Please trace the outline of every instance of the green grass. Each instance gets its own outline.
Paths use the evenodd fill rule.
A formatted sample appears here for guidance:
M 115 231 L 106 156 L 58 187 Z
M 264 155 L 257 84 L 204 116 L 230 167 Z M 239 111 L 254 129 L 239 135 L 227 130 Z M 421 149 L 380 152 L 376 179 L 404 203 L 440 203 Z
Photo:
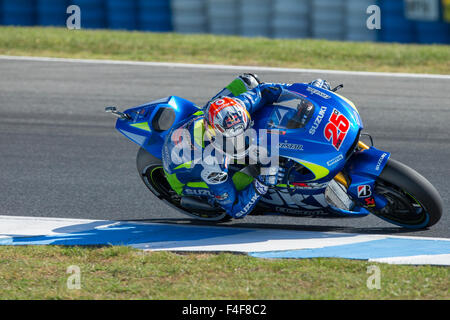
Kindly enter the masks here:
M 102 59 L 178 62 L 287 67 L 369 71 L 406 72 L 450 74 L 450 45 L 407 45 L 395 44 L 344 42 L 304 39 L 292 40 L 279 40 L 263 38 L 246 38 L 210 35 L 185 35 L 170 33 L 125 32 L 100 30 L 70 30 L 63 28 L 37 28 L 0 27 L 0 55 L 18 55 Z
M 222 254 L 178 254 L 166 252 L 145 252 L 127 247 L 84 248 L 78 247 L 40 246 L 12 247 L 4 246 L 0 248 L 0 299 L 156 299 L 160 300 L 185 299 L 271 299 L 275 300 L 294 299 L 450 299 L 449 287 L 450 269 L 445 267 L 427 266 L 405 266 L 369 263 L 364 261 L 333 259 L 279 259 L 269 260 L 253 258 L 245 255 Z M 79 266 L 81 273 L 81 289 L 67 289 L 68 276 L 67 268 L 72 265 Z M 380 268 L 380 289 L 368 290 L 366 282 L 369 276 L 366 268 L 374 264 Z

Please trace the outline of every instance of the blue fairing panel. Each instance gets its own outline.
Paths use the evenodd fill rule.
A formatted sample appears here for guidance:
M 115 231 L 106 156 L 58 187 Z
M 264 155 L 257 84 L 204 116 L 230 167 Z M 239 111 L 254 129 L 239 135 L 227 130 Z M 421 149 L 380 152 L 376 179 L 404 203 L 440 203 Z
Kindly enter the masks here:
M 356 175 L 365 176 L 376 180 L 382 171 L 388 160 L 390 156 L 390 153 L 371 147 L 371 148 L 355 152 L 346 164 L 345 168 L 347 173 L 350 175 Z
M 161 159 L 161 152 L 165 137 L 172 127 L 176 127 L 190 118 L 195 113 L 201 110 L 194 103 L 176 96 L 171 96 L 166 98 L 161 99 L 129 109 L 123 112 L 130 116 L 131 120 L 119 118 L 116 123 L 116 129 L 128 138 L 151 153 L 154 156 Z M 175 119 L 170 129 L 163 131 L 157 131 L 152 124 L 152 120 L 161 108 L 171 108 L 175 114 Z
M 306 84 L 294 84 L 282 92 L 282 96 L 290 99 L 284 99 L 280 102 L 273 105 L 269 105 L 257 111 L 252 118 L 255 119 L 254 129 L 268 129 L 274 140 L 279 139 L 278 151 L 280 156 L 294 161 L 301 164 L 311 171 L 311 175 L 305 175 L 301 181 L 327 182 L 343 169 L 346 161 L 353 151 L 359 139 L 359 134 L 363 127 L 359 114 L 352 102 L 330 91 L 310 86 Z M 344 120 L 346 125 L 342 127 Z
M 348 193 L 363 206 L 375 207 L 379 209 L 383 208 L 387 203 L 385 198 L 375 193 L 375 183 L 380 174 L 383 170 L 390 156 L 390 153 L 372 147 L 370 148 L 356 152 L 349 160 L 345 167 L 351 183 L 348 189 Z

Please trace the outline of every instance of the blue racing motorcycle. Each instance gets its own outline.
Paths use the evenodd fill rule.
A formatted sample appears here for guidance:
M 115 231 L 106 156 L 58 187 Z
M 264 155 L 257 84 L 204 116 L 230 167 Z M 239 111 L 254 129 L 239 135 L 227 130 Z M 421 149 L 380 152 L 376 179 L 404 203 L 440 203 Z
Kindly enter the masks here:
M 440 195 L 431 183 L 418 173 L 404 164 L 390 158 L 390 153 L 374 147 L 370 136 L 362 133 L 363 125 L 358 110 L 350 100 L 336 93 L 342 85 L 330 91 L 299 82 L 283 93 L 292 96 L 284 102 L 263 107 L 253 115 L 255 129 L 264 129 L 272 135 L 278 135 L 279 164 L 284 170 L 285 174 L 282 180 L 263 197 L 251 214 L 256 215 L 277 214 L 294 216 L 347 217 L 362 217 L 373 214 L 393 224 L 408 228 L 422 229 L 437 224 L 442 215 L 443 205 Z M 116 129 L 141 147 L 137 155 L 137 170 L 143 181 L 153 194 L 181 212 L 197 219 L 213 221 L 225 221 L 231 219 L 223 210 L 207 201 L 208 196 L 207 186 L 197 182 L 199 188 L 205 190 L 190 196 L 181 196 L 172 189 L 163 170 L 161 153 L 164 140 L 170 129 L 203 114 L 202 109 L 191 102 L 175 95 L 119 112 L 115 107 L 108 107 L 104 110 L 117 115 Z M 244 165 L 236 163 L 227 167 L 238 190 L 243 190 L 259 173 L 257 165 Z M 365 143 L 360 140 L 363 135 L 369 136 L 371 143 Z

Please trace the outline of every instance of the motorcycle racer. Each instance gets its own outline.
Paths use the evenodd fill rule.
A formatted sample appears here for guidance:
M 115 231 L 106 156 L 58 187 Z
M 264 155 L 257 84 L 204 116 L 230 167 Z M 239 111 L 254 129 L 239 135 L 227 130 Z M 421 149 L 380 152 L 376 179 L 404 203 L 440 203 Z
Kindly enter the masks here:
M 253 74 L 243 74 L 238 77 L 209 101 L 203 109 L 203 115 L 195 116 L 180 126 L 171 130 L 165 139 L 162 155 L 164 169 L 168 182 L 177 193 L 182 196 L 209 195 L 211 205 L 217 204 L 234 218 L 242 218 L 252 211 L 260 198 L 267 192 L 269 187 L 274 186 L 283 175 L 282 169 L 272 163 L 261 165 L 260 175 L 243 190 L 237 191 L 232 179 L 229 175 L 228 168 L 228 163 L 247 157 L 251 143 L 245 136 L 246 131 L 252 127 L 251 117 L 259 108 L 265 105 L 280 102 L 282 92 L 289 89 L 290 84 L 270 83 L 261 83 L 257 76 Z M 325 80 L 317 79 L 309 84 L 325 89 L 330 90 L 329 84 Z M 197 154 L 204 154 L 205 149 L 210 150 L 210 157 L 198 160 Z

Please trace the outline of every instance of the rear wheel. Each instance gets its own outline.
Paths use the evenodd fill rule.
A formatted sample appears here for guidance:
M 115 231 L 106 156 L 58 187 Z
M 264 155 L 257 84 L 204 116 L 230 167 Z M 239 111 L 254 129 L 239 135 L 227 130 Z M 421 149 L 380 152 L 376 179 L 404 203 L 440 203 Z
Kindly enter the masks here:
M 381 210 L 377 210 L 371 211 L 377 216 L 391 223 L 407 228 L 419 229 L 430 227 L 438 222 L 442 215 L 443 201 L 435 187 L 429 181 L 414 170 L 407 166 L 390 158 L 376 182 L 375 189 L 375 193 L 379 194 L 384 196 L 388 202 L 387 206 Z
M 181 206 L 181 198 L 171 187 L 164 172 L 161 160 L 155 157 L 142 148 L 140 148 L 137 155 L 137 168 L 141 178 L 144 183 L 153 194 L 170 205 L 180 212 L 198 220 L 209 221 L 222 222 L 230 220 L 231 218 L 225 211 L 219 208 L 217 211 L 205 211 L 199 210 L 191 211 Z

